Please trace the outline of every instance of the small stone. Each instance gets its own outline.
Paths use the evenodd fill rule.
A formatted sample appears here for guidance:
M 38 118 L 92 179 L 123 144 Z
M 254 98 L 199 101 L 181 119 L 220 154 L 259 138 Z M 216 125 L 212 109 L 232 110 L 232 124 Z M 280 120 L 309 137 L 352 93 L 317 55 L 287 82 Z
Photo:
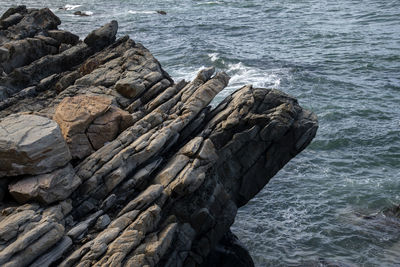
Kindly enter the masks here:
M 90 16 L 86 13 L 81 11 L 76 11 L 72 14 L 79 16 Z
M 117 198 L 115 194 L 112 194 L 106 198 L 102 203 L 100 207 L 102 210 L 106 211 L 113 207 L 114 203 L 115 204 L 117 200 Z
M 101 216 L 100 216 L 96 222 L 95 226 L 93 227 L 98 230 L 102 230 L 106 228 L 110 223 L 111 221 L 110 217 L 106 214 Z

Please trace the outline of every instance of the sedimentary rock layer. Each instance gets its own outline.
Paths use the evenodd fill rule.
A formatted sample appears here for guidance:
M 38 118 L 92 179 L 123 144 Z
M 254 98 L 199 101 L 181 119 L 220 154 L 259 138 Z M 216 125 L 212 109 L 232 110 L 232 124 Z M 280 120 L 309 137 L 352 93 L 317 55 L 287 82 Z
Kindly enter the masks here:
M 7 11 L 0 20 L 0 42 L 2 74 L 0 78 L 0 226 L 0 266 L 197 266 L 215 264 L 224 257 L 216 248 L 230 244 L 230 251 L 249 257 L 229 231 L 234 221 L 237 210 L 255 196 L 284 165 L 307 146 L 315 135 L 318 125 L 314 114 L 300 107 L 294 98 L 276 90 L 243 86 L 212 109 L 209 105 L 215 96 L 229 84 L 229 75 L 210 68 L 200 71 L 193 81 L 173 81 L 147 49 L 127 36 L 116 39 L 118 24 L 113 21 L 92 32 L 81 42 L 72 33 L 58 30 L 59 20 L 49 9 L 35 10 L 21 6 Z M 12 52 L 19 48 L 25 51 L 27 44 L 38 53 L 29 54 Z M 252 265 L 251 257 L 240 261 L 242 265 Z

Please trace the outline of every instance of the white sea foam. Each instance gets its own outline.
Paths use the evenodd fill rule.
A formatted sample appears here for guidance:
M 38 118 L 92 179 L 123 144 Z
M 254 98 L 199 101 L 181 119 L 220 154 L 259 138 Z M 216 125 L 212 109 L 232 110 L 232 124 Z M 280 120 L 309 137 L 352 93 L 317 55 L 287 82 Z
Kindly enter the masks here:
M 237 86 L 242 86 L 248 84 L 252 84 L 256 87 L 261 87 L 278 88 L 281 81 L 281 77 L 280 73 L 284 70 L 280 69 L 263 70 L 255 67 L 250 67 L 245 65 L 241 62 L 234 64 L 229 64 L 227 71 L 226 69 L 227 74 L 231 76 L 230 83 L 230 87 Z
M 247 66 L 241 62 L 234 64 L 228 64 L 226 69 L 217 69 L 217 71 L 225 71 L 231 78 L 227 87 L 223 91 L 218 94 L 212 104 L 217 104 L 224 98 L 229 95 L 234 91 L 245 85 L 251 84 L 255 87 L 261 87 L 278 89 L 280 85 L 282 77 L 288 74 L 286 69 L 275 69 L 263 70 L 255 67 L 251 67 Z M 205 68 L 205 65 L 197 69 L 193 68 L 184 68 L 173 71 L 170 72 L 176 81 L 183 79 L 187 81 L 192 81 L 196 76 L 199 71 Z M 217 53 L 213 53 L 208 55 L 213 62 L 219 58 Z
M 220 54 L 217 53 L 211 53 L 207 55 L 209 56 L 211 61 L 214 62 L 218 60 L 219 59 L 218 55 Z
M 183 68 L 176 70 L 174 70 L 170 71 L 171 74 L 175 81 L 179 81 L 183 79 L 187 81 L 192 81 L 196 76 L 199 71 L 205 68 L 205 66 L 201 66 L 201 67 L 196 69 L 194 68 Z
M 157 14 L 157 11 L 151 11 L 147 10 L 143 11 L 129 10 L 128 13 L 133 14 Z
M 73 10 L 83 5 L 74 5 L 66 4 L 64 7 L 65 10 Z
M 85 15 L 92 16 L 94 13 L 92 11 L 82 11 L 82 13 L 87 14 Z

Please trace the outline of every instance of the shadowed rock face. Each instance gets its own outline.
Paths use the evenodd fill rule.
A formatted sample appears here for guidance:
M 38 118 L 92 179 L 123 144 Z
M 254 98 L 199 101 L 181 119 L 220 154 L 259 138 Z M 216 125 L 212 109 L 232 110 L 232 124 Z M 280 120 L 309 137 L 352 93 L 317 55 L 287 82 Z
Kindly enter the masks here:
M 0 244 L 0 266 L 7 266 L 101 266 L 217 266 L 222 262 L 235 262 L 243 266 L 252 266 L 252 261 L 229 230 L 234 221 L 238 208 L 246 204 L 293 157 L 304 149 L 314 137 L 318 127 L 316 115 L 300 107 L 295 99 L 279 91 L 249 86 L 242 87 L 211 110 L 209 104 L 217 94 L 228 85 L 229 75 L 210 68 L 200 71 L 194 80 L 174 82 L 147 49 L 125 36 L 115 41 L 118 24 L 114 21 L 90 33 L 84 42 L 76 40 L 73 34 L 57 30 L 59 20 L 48 9 L 34 10 L 21 6 L 7 11 L 0 20 L 0 44 L 1 66 L 4 72 L 0 78 L 0 160 L 7 161 L 7 171 L 0 170 Z M 14 40 L 23 42 L 35 37 L 39 31 L 56 48 L 29 59 L 23 54 L 17 64 L 10 60 L 8 44 Z M 10 147 L 11 143 L 19 144 L 24 141 L 25 135 L 15 138 L 15 134 L 26 131 L 30 139 L 32 126 L 40 129 L 34 131 L 37 142 Z M 11 125 L 10 120 L 20 121 L 28 117 L 47 122 L 28 127 L 21 124 Z M 3 153 L 27 155 L 23 163 L 30 167 L 23 171 L 16 165 L 21 158 Z M 54 163 L 40 169 L 39 159 Z M 12 134 L 7 134 L 10 127 L 18 127 Z M 37 160 L 30 154 L 43 156 Z M 30 42 L 35 49 L 41 45 Z M 29 34 L 22 30 L 29 26 Z M 52 131 L 57 128 L 57 138 Z M 61 139 L 55 145 L 54 138 Z

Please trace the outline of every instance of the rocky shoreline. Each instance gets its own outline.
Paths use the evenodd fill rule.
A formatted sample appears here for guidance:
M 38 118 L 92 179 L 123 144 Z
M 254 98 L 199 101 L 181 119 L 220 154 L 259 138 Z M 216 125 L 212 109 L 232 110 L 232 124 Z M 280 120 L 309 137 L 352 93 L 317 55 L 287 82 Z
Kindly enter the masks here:
M 288 161 L 303 150 L 315 136 L 318 126 L 316 115 L 298 106 L 296 99 L 276 90 L 243 86 L 212 109 L 209 105 L 217 93 L 224 89 L 230 80 L 228 75 L 210 68 L 200 71 L 194 81 L 174 81 L 145 47 L 126 36 L 116 39 L 118 23 L 113 21 L 92 32 L 82 42 L 75 34 L 57 29 L 61 21 L 48 9 L 30 9 L 21 6 L 7 10 L 0 20 L 0 266 L 101 266 L 220 266 L 232 260 L 242 266 L 252 266 L 252 259 L 229 230 L 234 221 L 237 210 L 255 196 Z

